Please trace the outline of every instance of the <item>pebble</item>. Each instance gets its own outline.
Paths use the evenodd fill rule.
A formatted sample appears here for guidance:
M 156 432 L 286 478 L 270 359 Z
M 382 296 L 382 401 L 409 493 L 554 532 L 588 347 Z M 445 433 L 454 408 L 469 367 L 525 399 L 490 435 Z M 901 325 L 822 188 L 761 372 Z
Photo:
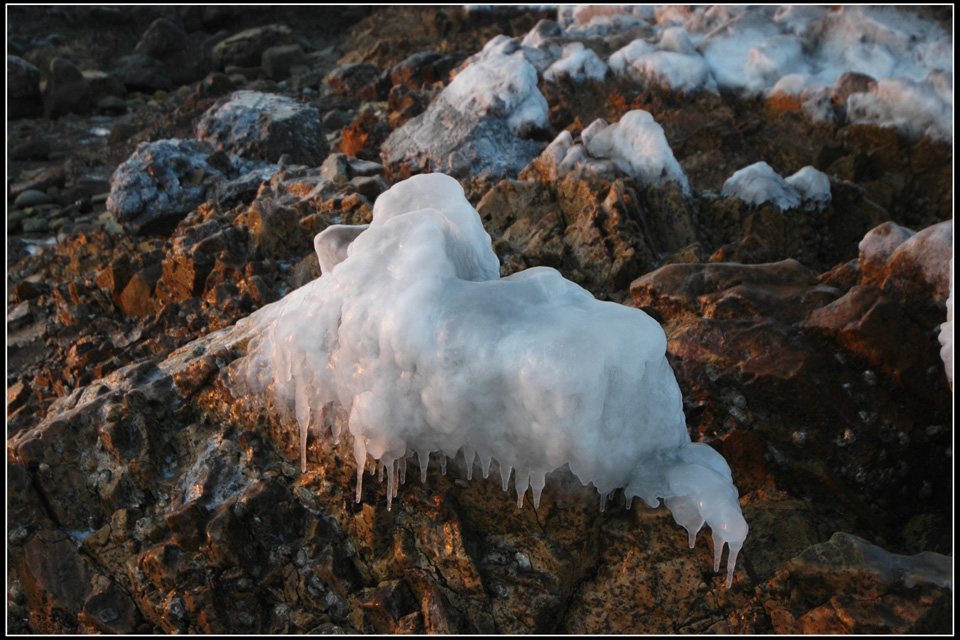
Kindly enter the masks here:
M 35 190 L 26 190 L 17 197 L 14 202 L 14 207 L 22 209 L 29 207 L 52 203 L 53 202 L 53 198 L 44 192 Z
M 34 218 L 29 218 L 22 221 L 22 228 L 25 233 L 34 233 L 47 231 L 51 228 L 48 222 L 45 218 L 36 217 Z

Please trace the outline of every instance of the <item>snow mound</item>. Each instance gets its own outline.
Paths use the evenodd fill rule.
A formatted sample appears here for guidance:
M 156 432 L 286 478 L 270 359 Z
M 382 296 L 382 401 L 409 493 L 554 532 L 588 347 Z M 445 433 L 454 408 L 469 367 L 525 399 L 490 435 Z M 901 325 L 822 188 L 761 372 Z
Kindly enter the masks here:
M 563 48 L 562 57 L 551 65 L 544 73 L 544 78 L 549 81 L 556 81 L 560 75 L 566 74 L 577 83 L 587 80 L 603 80 L 606 75 L 608 67 L 592 50 L 586 49 L 581 42 L 573 42 Z
M 785 179 L 778 174 L 765 162 L 761 161 L 737 171 L 724 183 L 720 194 L 729 197 L 735 197 L 755 206 L 771 202 L 783 210 L 797 208 L 803 203 L 821 208 L 831 201 L 831 194 L 829 177 L 811 166 L 805 167 L 793 175 Z
M 315 240 L 325 266 L 322 276 L 241 322 L 253 324 L 257 334 L 232 377 L 248 397 L 269 396 L 300 424 L 302 468 L 308 432 L 330 423 L 334 438 L 349 432 L 357 462 L 357 501 L 368 454 L 387 472 L 387 509 L 405 475 L 408 458 L 416 454 L 424 481 L 431 454 L 439 453 L 441 464 L 462 450 L 470 479 L 476 457 L 486 478 L 492 459 L 497 459 L 505 489 L 513 472 L 519 507 L 530 487 L 536 509 L 547 473 L 566 465 L 584 484 L 592 483 L 603 496 L 623 486 L 628 504 L 637 495 L 654 507 L 662 497 L 678 523 L 688 530 L 691 546 L 705 521 L 712 528 L 717 569 L 724 544 L 730 545 L 726 584 L 731 586 L 736 557 L 748 532 L 727 463 L 709 446 L 691 442 L 685 424 L 680 390 L 665 356 L 666 338 L 658 323 L 638 309 L 598 300 L 551 268 L 533 268 L 501 279 L 489 237 L 456 180 L 441 174 L 425 174 L 398 183 L 376 201 L 370 227 L 345 233 L 335 225 Z

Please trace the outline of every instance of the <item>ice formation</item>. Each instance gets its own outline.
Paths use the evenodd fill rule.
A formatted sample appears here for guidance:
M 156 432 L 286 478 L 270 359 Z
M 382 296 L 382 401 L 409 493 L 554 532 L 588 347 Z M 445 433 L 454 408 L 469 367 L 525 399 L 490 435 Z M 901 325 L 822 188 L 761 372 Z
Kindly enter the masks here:
M 952 140 L 953 49 L 951 35 L 938 24 L 896 7 L 856 6 L 833 7 L 800 5 L 777 6 L 563 6 L 558 9 L 558 24 L 568 38 L 605 38 L 631 29 L 648 32 L 611 55 L 607 63 L 616 74 L 630 75 L 642 82 L 657 82 L 681 91 L 732 89 L 755 94 L 784 94 L 802 101 L 804 113 L 821 120 L 835 117 L 830 98 L 842 76 L 852 72 L 869 76 L 876 84 L 852 95 L 846 117 L 851 121 L 897 127 L 907 133 Z
M 426 174 L 399 182 L 375 201 L 372 224 L 364 228 L 329 227 L 316 240 L 323 276 L 243 320 L 256 334 L 237 373 L 241 386 L 258 397 L 269 393 L 281 409 L 295 416 L 300 427 L 302 467 L 308 431 L 331 422 L 334 439 L 347 427 L 357 462 L 357 500 L 368 454 L 387 472 L 387 509 L 405 475 L 408 457 L 417 456 L 423 481 L 431 454 L 439 454 L 441 463 L 463 451 L 469 480 L 476 457 L 485 477 L 496 458 L 505 490 L 512 473 L 520 507 L 528 487 L 537 507 L 547 472 L 566 466 L 584 484 L 592 483 L 602 497 L 623 486 L 628 505 L 637 495 L 653 507 L 663 498 L 677 522 L 688 530 L 691 547 L 704 521 L 712 528 L 717 570 L 724 543 L 729 546 L 726 585 L 731 586 L 736 557 L 748 532 L 727 462 L 707 444 L 692 443 L 686 429 L 680 390 L 665 356 L 666 339 L 660 325 L 640 310 L 598 300 L 551 268 L 534 268 L 503 278 L 489 238 L 458 182 L 442 174 Z M 343 425 L 334 415 L 348 416 Z
M 581 144 L 575 144 L 573 137 L 568 131 L 561 132 L 542 152 L 540 158 L 550 170 L 553 177 L 560 178 L 572 172 L 595 173 L 606 173 L 615 167 L 630 176 L 641 180 L 645 185 L 660 186 L 667 182 L 677 183 L 685 194 L 690 195 L 689 182 L 667 141 L 662 127 L 655 121 L 650 113 L 642 110 L 635 110 L 624 114 L 618 122 L 611 125 L 602 119 L 596 119 L 580 133 Z
M 557 77 L 566 73 L 572 80 L 580 82 L 587 79 L 601 80 L 605 77 L 608 67 L 592 50 L 585 48 L 582 43 L 576 42 L 567 45 L 563 48 L 562 57 L 551 65 L 544 73 L 544 79 L 551 81 L 556 81 Z
M 537 87 L 537 71 L 523 56 L 506 54 L 493 45 L 495 41 L 491 41 L 485 49 L 486 53 L 459 73 L 444 91 L 445 98 L 459 110 L 481 116 L 495 111 L 505 117 L 510 128 L 519 135 L 530 129 L 549 129 L 548 106 L 546 100 Z
M 829 176 L 811 166 L 807 166 L 785 179 L 778 174 L 766 163 L 761 161 L 737 171 L 724 183 L 721 191 L 722 195 L 735 197 L 756 206 L 770 201 L 783 210 L 799 207 L 803 203 L 809 203 L 820 208 L 831 201 L 831 194 Z

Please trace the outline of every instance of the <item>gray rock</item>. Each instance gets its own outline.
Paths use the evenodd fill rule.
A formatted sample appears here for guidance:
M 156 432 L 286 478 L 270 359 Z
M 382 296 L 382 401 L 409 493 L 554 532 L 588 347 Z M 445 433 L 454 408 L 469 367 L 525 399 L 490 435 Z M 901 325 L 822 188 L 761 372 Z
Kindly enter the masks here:
M 233 155 L 275 163 L 284 154 L 289 154 L 294 163 L 316 166 L 328 155 L 329 149 L 321 125 L 321 115 L 315 108 L 281 96 L 250 91 L 236 91 L 228 98 L 211 107 L 198 121 L 195 129 L 197 138 L 207 142 Z
M 49 230 L 50 226 L 47 220 L 41 217 L 26 218 L 22 222 L 22 228 L 24 233 L 34 233 L 43 232 Z
M 16 56 L 7 55 L 7 120 L 39 116 L 42 108 L 42 95 L 40 90 L 41 72 L 37 67 Z
M 328 156 L 321 166 L 321 176 L 326 180 L 335 184 L 341 184 L 346 183 L 349 179 L 349 165 L 346 154 L 340 153 L 336 153 Z
M 114 74 L 98 70 L 84 70 L 83 74 L 89 85 L 90 89 L 92 102 L 95 103 L 106 97 L 111 97 L 122 98 L 126 93 L 126 85 Z
M 293 68 L 299 66 L 309 66 L 309 60 L 299 44 L 281 45 L 270 47 L 263 52 L 261 60 L 261 67 L 268 78 L 277 81 L 283 80 L 291 76 Z
M 167 217 L 185 215 L 204 201 L 207 187 L 203 180 L 211 175 L 222 180 L 226 176 L 207 162 L 210 151 L 206 145 L 195 141 L 173 140 L 162 140 L 149 143 L 141 143 L 130 157 L 118 167 L 113 176 L 110 194 L 106 204 L 108 210 L 114 213 L 117 220 L 136 233 L 144 224 Z
M 152 23 L 136 46 L 133 54 L 146 56 L 162 63 L 163 75 L 168 78 L 173 86 L 187 84 L 202 78 L 212 69 L 212 62 L 199 44 L 193 42 L 183 30 L 169 19 L 159 18 Z
M 44 97 L 44 111 L 47 117 L 54 118 L 67 113 L 84 113 L 88 111 L 91 105 L 91 94 L 89 84 L 80 69 L 64 58 L 54 58 L 50 64 L 50 73 Z
M 245 30 L 218 43 L 213 50 L 214 63 L 217 69 L 223 69 L 228 65 L 234 65 L 244 67 L 252 67 L 260 64 L 263 52 L 273 46 L 296 43 L 296 37 L 292 31 L 284 25 L 275 24 Z
M 521 138 L 511 130 L 505 119 L 489 116 L 478 117 L 460 110 L 444 99 L 442 93 L 431 104 L 427 111 L 409 121 L 390 135 L 381 147 L 381 155 L 388 172 L 393 176 L 423 172 L 442 172 L 459 178 L 487 173 L 491 178 L 514 177 L 540 153 L 541 145 L 534 141 Z
M 129 91 L 153 92 L 159 90 L 169 91 L 173 88 L 173 83 L 166 73 L 166 68 L 163 62 L 143 54 L 136 54 L 119 58 L 113 70 L 114 74 L 121 80 Z
M 14 207 L 22 209 L 23 208 L 52 203 L 54 201 L 53 198 L 44 192 L 36 190 L 26 190 L 17 197 L 14 202 Z

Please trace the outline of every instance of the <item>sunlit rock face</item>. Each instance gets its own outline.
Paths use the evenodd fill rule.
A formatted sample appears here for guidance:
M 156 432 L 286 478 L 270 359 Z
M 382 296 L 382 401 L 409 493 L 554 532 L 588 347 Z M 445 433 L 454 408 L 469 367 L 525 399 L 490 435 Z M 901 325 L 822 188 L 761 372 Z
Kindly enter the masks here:
M 372 224 L 365 228 L 330 227 L 316 238 L 323 276 L 247 319 L 258 335 L 241 370 L 241 381 L 257 394 L 268 394 L 297 416 L 303 452 L 310 428 L 337 414 L 348 416 L 345 426 L 333 419 L 334 438 L 346 427 L 354 441 L 358 500 L 367 454 L 384 466 L 388 477 L 388 509 L 405 472 L 407 457 L 417 454 L 424 478 L 431 452 L 452 458 L 462 449 L 470 470 L 476 455 L 486 477 L 492 458 L 498 461 L 505 489 L 512 471 L 520 505 L 529 486 L 537 506 L 547 473 L 565 465 L 585 484 L 592 483 L 603 495 L 624 486 L 628 501 L 637 495 L 655 507 L 663 497 L 677 521 L 689 531 L 691 547 L 705 520 L 713 529 L 717 567 L 724 542 L 731 546 L 727 585 L 747 530 L 726 461 L 708 446 L 689 442 L 679 388 L 665 357 L 666 339 L 660 325 L 640 310 L 598 300 L 551 268 L 529 269 L 501 279 L 487 233 L 456 181 L 442 174 L 416 176 L 395 186 L 377 200 Z

